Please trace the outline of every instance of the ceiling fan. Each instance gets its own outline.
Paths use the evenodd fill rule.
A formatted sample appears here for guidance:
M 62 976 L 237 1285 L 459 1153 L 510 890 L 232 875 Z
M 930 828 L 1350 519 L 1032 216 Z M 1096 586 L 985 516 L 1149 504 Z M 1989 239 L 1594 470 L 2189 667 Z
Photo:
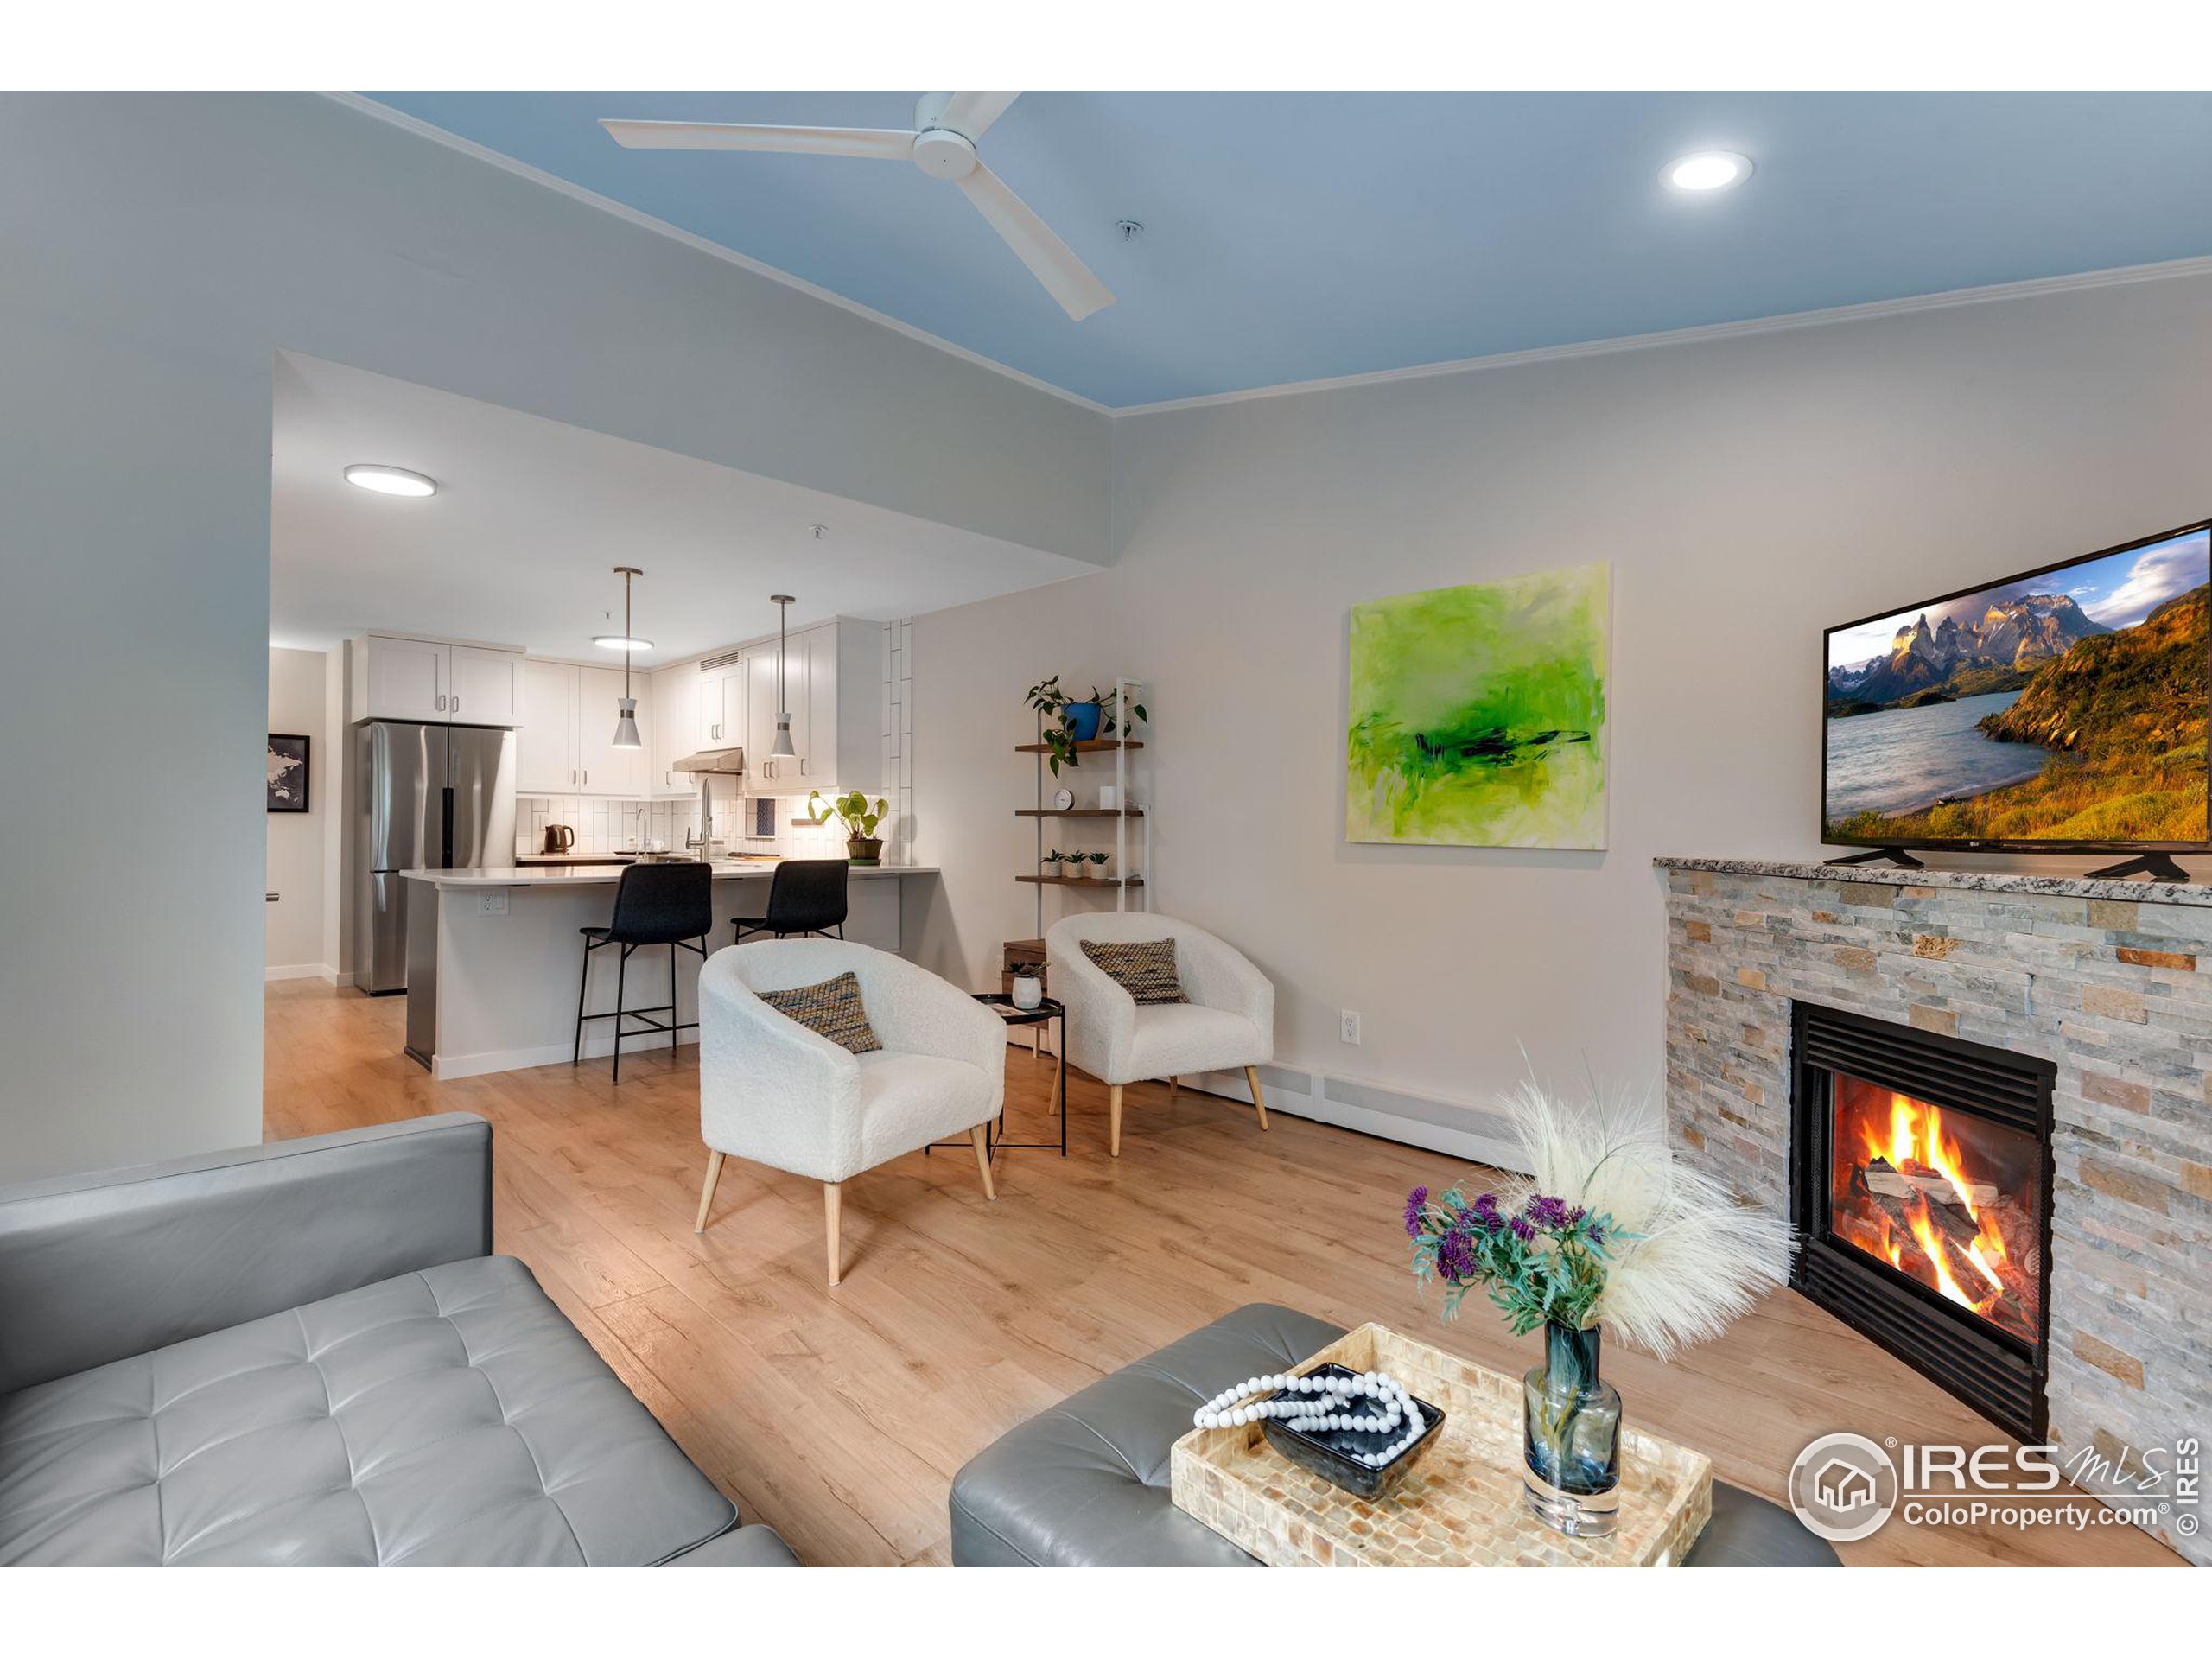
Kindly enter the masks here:
M 988 223 L 1073 320 L 1079 321 L 1114 302 L 1115 296 L 1052 231 L 977 157 L 976 143 L 1020 94 L 1011 91 L 925 93 L 916 105 L 915 130 L 806 127 L 608 119 L 600 123 L 617 143 L 630 149 L 764 151 L 910 161 L 933 178 L 956 182 Z

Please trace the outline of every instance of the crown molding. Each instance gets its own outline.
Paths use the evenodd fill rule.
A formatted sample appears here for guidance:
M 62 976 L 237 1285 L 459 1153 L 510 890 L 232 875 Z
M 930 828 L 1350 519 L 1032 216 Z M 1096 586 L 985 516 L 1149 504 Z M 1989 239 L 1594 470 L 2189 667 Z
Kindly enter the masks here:
M 445 147 L 775 283 L 938 351 L 1095 413 L 1115 414 L 1109 407 L 986 356 L 670 223 L 353 92 L 326 91 L 321 95 L 345 107 Z
M 1602 355 L 1658 349 L 1904 315 L 1927 311 L 2212 274 L 2212 255 L 1955 290 L 1508 353 L 1110 408 L 1116 419 Z

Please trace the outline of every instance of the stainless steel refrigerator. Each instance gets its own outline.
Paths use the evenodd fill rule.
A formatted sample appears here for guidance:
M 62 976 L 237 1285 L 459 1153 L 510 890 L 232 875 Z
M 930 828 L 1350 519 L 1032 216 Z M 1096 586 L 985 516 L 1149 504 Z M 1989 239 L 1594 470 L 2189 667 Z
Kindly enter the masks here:
M 355 727 L 355 985 L 372 995 L 404 991 L 408 984 L 406 915 L 412 884 L 397 873 L 412 868 L 513 868 L 515 823 L 515 734 L 510 729 L 376 721 Z

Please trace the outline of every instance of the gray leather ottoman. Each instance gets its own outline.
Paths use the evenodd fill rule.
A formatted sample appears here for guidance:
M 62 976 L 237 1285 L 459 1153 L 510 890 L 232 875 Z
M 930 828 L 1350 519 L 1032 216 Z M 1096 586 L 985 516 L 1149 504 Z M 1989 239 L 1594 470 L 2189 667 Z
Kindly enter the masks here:
M 1197 1404 L 1246 1377 L 1291 1367 L 1344 1333 L 1339 1327 L 1281 1306 L 1254 1305 L 1241 1309 L 1098 1382 L 1006 1434 L 965 1465 L 953 1482 L 950 1503 L 955 1566 L 1081 1567 L 1258 1566 L 1254 1558 L 1173 1507 L 1170 1497 L 1169 1448 L 1188 1429 Z M 1837 1566 L 1835 1553 L 1777 1504 L 1715 1481 L 1713 1520 L 1684 1566 Z
M 735 1509 L 679 1449 L 515 1259 L 490 1255 L 490 1128 L 479 1118 L 457 1114 L 159 1165 L 0 1189 L 0 1565 L 797 1565 L 771 1529 L 738 1526 Z

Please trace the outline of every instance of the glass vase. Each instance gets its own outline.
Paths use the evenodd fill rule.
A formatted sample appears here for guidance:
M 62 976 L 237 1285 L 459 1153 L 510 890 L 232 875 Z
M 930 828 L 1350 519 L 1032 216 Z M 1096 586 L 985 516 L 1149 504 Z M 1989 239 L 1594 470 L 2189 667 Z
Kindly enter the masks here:
M 1619 1394 L 1599 1377 L 1600 1331 L 1552 1323 L 1546 1325 L 1546 1361 L 1524 1375 L 1524 1484 L 1530 1509 L 1548 1523 L 1568 1535 L 1594 1536 L 1611 1534 L 1617 1520 L 1619 1478 L 1618 1448 L 1621 1403 Z

